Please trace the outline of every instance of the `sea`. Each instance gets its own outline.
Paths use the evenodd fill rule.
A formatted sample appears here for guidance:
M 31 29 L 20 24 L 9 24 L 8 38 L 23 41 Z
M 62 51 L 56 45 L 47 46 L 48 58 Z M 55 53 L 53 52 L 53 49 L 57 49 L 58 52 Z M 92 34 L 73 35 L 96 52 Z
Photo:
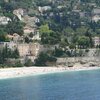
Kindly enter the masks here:
M 100 100 L 100 70 L 92 70 L 90 71 L 84 71 L 66 72 L 56 73 L 41 75 L 32 76 L 17 78 L 8 79 L 4 79 L 0 80 L 0 100 Z

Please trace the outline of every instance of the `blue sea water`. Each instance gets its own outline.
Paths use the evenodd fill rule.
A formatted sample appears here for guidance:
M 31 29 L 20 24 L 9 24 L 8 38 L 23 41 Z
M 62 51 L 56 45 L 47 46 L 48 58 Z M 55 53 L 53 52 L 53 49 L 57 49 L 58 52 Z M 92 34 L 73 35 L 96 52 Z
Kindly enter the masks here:
M 95 70 L 93 71 L 89 71 L 71 72 L 58 73 L 52 74 L 42 75 L 34 76 L 19 78 L 12 79 L 0 80 L 0 100 L 100 100 L 100 70 Z

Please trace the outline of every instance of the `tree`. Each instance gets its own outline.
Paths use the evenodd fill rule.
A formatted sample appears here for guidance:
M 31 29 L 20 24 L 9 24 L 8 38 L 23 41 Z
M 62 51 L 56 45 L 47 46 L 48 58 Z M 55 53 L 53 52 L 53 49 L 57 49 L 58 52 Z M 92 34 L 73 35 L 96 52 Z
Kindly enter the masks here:
M 13 58 L 17 59 L 18 58 L 20 57 L 18 49 L 16 48 L 13 52 L 12 54 Z
M 26 36 L 25 38 L 25 42 L 28 43 L 30 42 L 30 39 Z
M 32 32 L 29 34 L 30 39 L 31 38 L 34 36 Z
M 70 44 L 69 47 L 71 49 L 75 49 L 76 47 L 76 45 L 74 44 Z
M 23 67 L 23 63 L 22 65 L 21 61 L 17 61 L 14 66 L 15 67 Z
M 90 43 L 90 41 L 89 37 L 84 36 L 80 36 L 78 39 L 78 45 L 83 48 L 85 48 L 89 47 Z
M 47 54 L 42 52 L 43 53 L 40 53 L 38 57 L 35 61 L 35 65 L 38 66 L 46 66 L 46 62 L 48 58 L 48 55 Z
M 7 12 L 12 12 L 14 9 L 14 7 L 12 3 L 8 2 L 6 2 L 4 1 L 1 6 L 4 11 Z
M 61 40 L 60 34 L 57 32 L 52 32 L 48 34 L 47 33 L 43 33 L 41 36 L 41 42 L 44 44 L 48 44 L 53 45 L 59 43 Z
M 64 29 L 63 32 L 64 34 L 68 36 L 72 36 L 74 34 L 74 30 L 70 27 L 68 27 Z
M 4 62 L 3 55 L 2 54 L 2 50 L 0 50 L 0 64 L 3 64 Z
M 69 44 L 67 37 L 63 36 L 62 35 L 61 42 L 59 44 L 60 47 L 66 49 L 66 48 Z
M 54 55 L 56 57 L 61 57 L 64 53 L 64 51 L 60 48 L 55 48 Z
M 7 28 L 7 33 L 12 34 L 16 33 L 20 35 L 21 36 L 22 36 L 24 32 L 23 33 L 23 28 L 25 24 L 19 21 L 11 21 L 13 22 L 9 22 L 6 28 Z
M 90 31 L 89 28 L 85 34 L 85 36 L 89 37 L 90 41 L 90 46 L 91 48 L 94 47 L 94 43 L 92 38 L 93 34 L 91 33 L 93 33 L 91 29 Z
M 0 42 L 5 42 L 6 40 L 6 36 L 4 34 L 0 34 Z
M 76 29 L 76 33 L 80 35 L 83 35 L 87 32 L 88 28 L 89 27 L 82 27 L 84 26 L 81 27 Z
M 46 25 L 41 25 L 40 28 L 40 32 L 41 34 L 46 33 L 48 34 L 52 32 L 52 30 L 50 30 L 48 24 L 44 24 Z
M 46 53 L 41 52 L 38 57 L 35 61 L 35 65 L 38 66 L 47 66 L 47 62 L 56 62 L 57 59 L 54 57 L 50 55 L 49 55 Z
M 33 66 L 33 61 L 32 63 L 31 59 L 26 59 L 25 64 L 24 65 L 28 67 L 31 66 Z
M 4 42 L 8 40 L 7 35 L 6 37 L 7 34 L 4 29 L 5 28 L 0 27 L 0 42 Z

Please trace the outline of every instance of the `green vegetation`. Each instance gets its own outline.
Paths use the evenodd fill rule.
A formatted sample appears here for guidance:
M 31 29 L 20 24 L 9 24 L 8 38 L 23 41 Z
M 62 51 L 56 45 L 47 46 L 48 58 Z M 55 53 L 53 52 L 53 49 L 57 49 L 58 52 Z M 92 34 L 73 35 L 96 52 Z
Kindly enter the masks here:
M 5 47 L 1 50 L 0 51 L 0 65 L 4 66 L 2 65 L 6 64 L 7 65 L 8 64 L 9 66 L 8 61 L 10 59 L 18 59 L 20 57 L 19 54 L 18 50 L 16 49 L 12 50 L 9 48 L 8 47 L 6 44 Z
M 26 57 L 24 66 L 30 67 L 28 66 L 33 66 L 33 62 L 31 61 L 32 60 Z
M 15 21 L 13 22 L 9 22 L 6 28 L 7 29 L 7 33 L 13 34 L 16 33 L 20 35 L 21 37 L 24 33 L 23 34 L 23 29 L 24 23 L 23 23 L 19 21 Z
M 35 61 L 35 65 L 38 66 L 47 66 L 48 65 L 47 62 L 54 62 L 55 63 L 57 59 L 56 58 L 52 56 L 47 54 L 48 53 L 42 53 L 44 52 L 40 53 L 38 57 Z

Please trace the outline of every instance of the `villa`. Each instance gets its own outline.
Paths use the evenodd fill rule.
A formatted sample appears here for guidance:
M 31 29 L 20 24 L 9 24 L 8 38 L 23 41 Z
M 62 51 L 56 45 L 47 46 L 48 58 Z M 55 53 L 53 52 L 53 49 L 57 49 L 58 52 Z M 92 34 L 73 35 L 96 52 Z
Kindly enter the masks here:
M 0 25 L 7 25 L 10 20 L 11 22 L 11 19 L 7 17 L 3 16 L 0 16 Z

